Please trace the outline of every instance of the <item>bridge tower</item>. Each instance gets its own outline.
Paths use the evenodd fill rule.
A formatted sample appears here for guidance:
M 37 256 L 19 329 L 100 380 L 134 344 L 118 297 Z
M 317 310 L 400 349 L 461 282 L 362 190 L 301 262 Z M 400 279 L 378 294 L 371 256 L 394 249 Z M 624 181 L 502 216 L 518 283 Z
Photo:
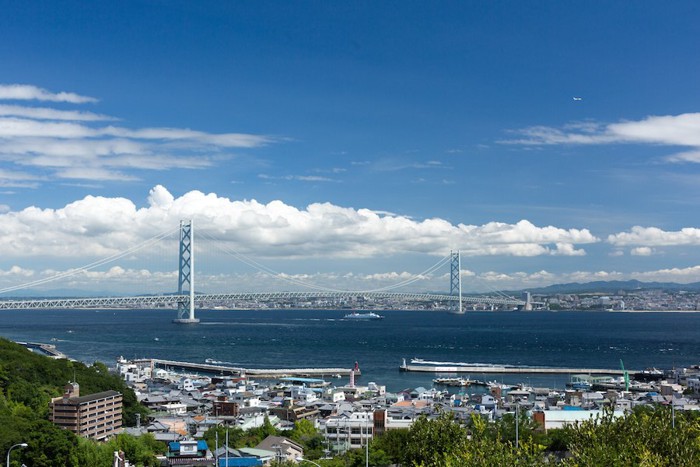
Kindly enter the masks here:
M 183 295 L 184 286 L 186 283 L 189 291 L 189 300 L 182 299 L 178 300 L 178 317 L 172 321 L 179 324 L 198 324 L 200 320 L 195 317 L 194 304 L 194 255 L 193 242 L 194 238 L 193 231 L 193 221 L 180 221 L 179 265 L 178 290 L 179 297 Z
M 450 295 L 454 296 L 458 293 L 459 300 L 451 302 L 451 312 L 462 314 L 464 313 L 462 301 L 461 263 L 460 250 L 455 251 L 451 251 Z

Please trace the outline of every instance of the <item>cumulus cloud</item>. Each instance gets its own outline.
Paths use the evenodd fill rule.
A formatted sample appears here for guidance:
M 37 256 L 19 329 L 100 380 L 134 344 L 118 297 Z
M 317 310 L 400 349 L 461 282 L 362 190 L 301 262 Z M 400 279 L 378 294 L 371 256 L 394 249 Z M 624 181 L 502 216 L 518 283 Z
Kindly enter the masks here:
M 276 141 L 269 136 L 241 133 L 222 133 L 216 134 L 185 128 L 154 127 L 136 128 L 101 123 L 115 118 L 91 112 L 19 105 L 0 104 L 0 156 L 5 164 L 33 168 L 49 169 L 52 179 L 113 180 L 138 180 L 137 172 L 142 170 L 197 169 L 208 167 L 223 159 L 232 157 L 231 150 L 256 148 Z M 29 85 L 0 85 L 0 99 L 31 99 L 78 104 L 97 100 L 70 93 L 54 93 Z
M 618 271 L 577 271 L 566 273 L 554 273 L 543 270 L 529 273 L 525 272 L 504 273 L 491 271 L 477 274 L 462 286 L 472 290 L 481 292 L 491 290 L 520 290 L 529 288 L 542 287 L 554 284 L 577 283 L 586 283 L 596 281 L 610 281 L 639 280 L 645 282 L 664 282 L 691 283 L 700 281 L 700 266 L 693 266 L 689 267 L 653 270 L 649 271 L 634 271 L 625 273 Z
M 553 255 L 570 256 L 583 256 L 587 253 L 582 249 L 577 249 L 570 243 L 556 243 L 556 249 L 552 253 Z
M 570 124 L 560 128 L 545 126 L 534 126 L 512 131 L 516 137 L 500 142 L 510 144 L 533 145 L 590 144 L 634 143 L 639 144 L 651 144 L 688 147 L 692 150 L 668 156 L 665 159 L 670 162 L 700 162 L 700 113 L 687 113 L 679 115 L 650 116 L 638 121 L 626 121 L 608 124 L 589 122 Z
M 511 224 L 493 222 L 483 225 L 455 225 L 443 219 L 414 220 L 407 217 L 387 215 L 367 209 L 353 209 L 326 203 L 314 203 L 301 210 L 277 200 L 266 204 L 251 200 L 232 200 L 218 195 L 192 191 L 175 198 L 164 186 L 157 186 L 150 191 L 147 206 L 138 208 L 131 199 L 89 196 L 73 202 L 60 209 L 32 207 L 19 211 L 0 214 L 0 235 L 8 239 L 3 253 L 6 258 L 36 256 L 85 258 L 116 253 L 141 242 L 168 226 L 176 227 L 181 219 L 193 218 L 198 230 L 243 253 L 279 258 L 363 258 L 388 255 L 414 253 L 443 256 L 456 249 L 469 256 L 504 255 L 508 256 L 563 255 L 581 255 L 580 251 L 572 246 L 595 243 L 599 240 L 586 229 L 568 229 L 551 226 L 539 227 L 526 220 Z
M 650 256 L 654 254 L 654 250 L 652 248 L 648 247 L 637 247 L 630 250 L 630 254 L 633 256 Z
M 10 276 L 19 277 L 23 279 L 33 276 L 35 272 L 30 269 L 26 269 L 16 265 L 14 265 L 8 270 L 4 270 L 0 269 L 0 276 L 6 277 Z
M 216 274 L 198 271 L 197 280 L 201 285 L 197 289 L 208 293 L 231 292 L 268 292 L 272 290 L 310 290 L 299 284 L 313 284 L 324 289 L 361 291 L 383 289 L 405 281 L 411 285 L 394 290 L 412 292 L 445 291 L 449 283 L 449 274 L 420 274 L 390 271 L 367 274 L 327 272 L 292 274 L 280 273 L 272 277 L 260 272 L 234 273 L 220 273 Z M 700 266 L 623 273 L 618 271 L 576 271 L 568 273 L 554 273 L 546 270 L 509 272 L 487 271 L 478 273 L 462 269 L 463 289 L 466 293 L 479 293 L 502 297 L 503 291 L 533 289 L 554 284 L 573 283 L 585 283 L 595 281 L 619 281 L 635 279 L 645 282 L 664 282 L 691 283 L 700 281 Z M 81 271 L 46 269 L 39 272 L 14 265 L 9 271 L 0 270 L 0 289 L 8 285 L 74 272 L 67 282 L 67 287 L 83 290 L 109 290 L 115 293 L 130 294 L 172 292 L 177 285 L 177 272 L 174 268 L 167 271 L 156 271 L 151 269 L 114 266 L 102 271 Z M 42 286 L 43 290 L 55 290 L 64 287 L 53 282 Z
M 648 247 L 661 246 L 671 246 L 700 245 L 700 229 L 688 227 L 677 231 L 667 231 L 654 227 L 650 227 L 634 226 L 630 231 L 613 234 L 608 236 L 607 242 L 617 247 L 634 246 Z
M 700 266 L 691 266 L 693 267 L 662 269 L 653 271 L 639 272 L 632 273 L 631 277 L 642 281 L 646 281 L 650 282 L 654 281 L 663 282 L 690 283 L 700 281 Z

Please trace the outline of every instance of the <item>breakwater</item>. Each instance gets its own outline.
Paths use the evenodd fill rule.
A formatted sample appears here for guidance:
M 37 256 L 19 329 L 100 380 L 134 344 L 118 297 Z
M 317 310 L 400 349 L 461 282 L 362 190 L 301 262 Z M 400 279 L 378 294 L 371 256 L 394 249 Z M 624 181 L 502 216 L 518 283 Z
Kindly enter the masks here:
M 481 374 L 580 374 L 603 375 L 617 375 L 621 376 L 625 373 L 620 369 L 578 368 L 541 367 L 531 366 L 493 365 L 438 365 L 406 364 L 399 367 L 399 371 L 410 372 L 437 373 L 458 373 Z
M 56 346 L 52 344 L 41 343 L 35 342 L 17 342 L 17 344 L 21 345 L 32 351 L 51 357 L 51 358 L 62 359 L 68 358 L 66 355 L 56 349 Z
M 178 369 L 200 373 L 215 374 L 237 376 L 254 376 L 261 379 L 273 379 L 285 377 L 298 377 L 349 376 L 353 370 L 357 377 L 361 373 L 359 368 L 354 369 L 342 368 L 293 368 L 273 369 L 247 368 L 208 363 L 195 363 L 171 360 L 159 359 L 142 359 L 135 362 L 146 363 L 150 365 L 154 368 L 174 369 Z

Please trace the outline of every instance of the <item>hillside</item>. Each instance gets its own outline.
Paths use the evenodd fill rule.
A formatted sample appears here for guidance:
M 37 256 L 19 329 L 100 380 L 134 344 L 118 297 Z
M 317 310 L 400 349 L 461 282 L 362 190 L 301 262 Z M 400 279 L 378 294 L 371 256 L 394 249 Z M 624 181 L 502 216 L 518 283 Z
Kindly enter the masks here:
M 72 465 L 109 465 L 114 446 L 96 443 L 78 438 L 71 432 L 58 428 L 48 421 L 48 404 L 51 398 L 62 395 L 64 385 L 69 381 L 77 381 L 80 385 L 81 394 L 85 395 L 108 390 L 116 390 L 123 394 L 123 418 L 126 425 L 134 424 L 136 412 L 145 417 L 147 410 L 137 402 L 134 392 L 117 376 L 109 373 L 104 363 L 96 363 L 91 366 L 67 360 L 56 360 L 34 353 L 8 339 L 0 338 L 0 451 L 5 452 L 14 444 L 27 443 L 28 447 L 17 454 L 28 465 L 39 466 Z M 115 446 L 127 442 L 127 435 L 121 435 L 112 442 Z M 144 458 L 151 459 L 150 453 Z

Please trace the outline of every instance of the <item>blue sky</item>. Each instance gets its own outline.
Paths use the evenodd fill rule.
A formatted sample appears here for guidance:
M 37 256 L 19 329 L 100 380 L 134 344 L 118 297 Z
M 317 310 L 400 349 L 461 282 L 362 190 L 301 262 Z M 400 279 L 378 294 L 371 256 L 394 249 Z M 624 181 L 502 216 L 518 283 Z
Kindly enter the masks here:
M 447 270 L 415 278 L 452 249 L 462 249 L 466 289 L 525 288 L 557 282 L 620 279 L 699 281 L 700 119 L 699 6 L 694 2 L 157 2 L 0 2 L 0 227 L 7 249 L 0 263 L 0 288 L 35 280 L 106 257 L 176 225 L 180 218 L 193 217 L 199 228 L 221 234 L 229 246 L 292 276 L 338 288 L 369 289 L 412 278 L 414 290 L 447 288 Z M 168 284 L 172 271 L 131 258 L 102 271 L 102 283 L 91 286 L 74 276 L 74 287 L 114 288 L 135 269 L 154 283 Z M 232 275 L 241 288 L 262 287 L 256 272 L 239 265 L 228 272 L 212 261 L 211 274 Z

